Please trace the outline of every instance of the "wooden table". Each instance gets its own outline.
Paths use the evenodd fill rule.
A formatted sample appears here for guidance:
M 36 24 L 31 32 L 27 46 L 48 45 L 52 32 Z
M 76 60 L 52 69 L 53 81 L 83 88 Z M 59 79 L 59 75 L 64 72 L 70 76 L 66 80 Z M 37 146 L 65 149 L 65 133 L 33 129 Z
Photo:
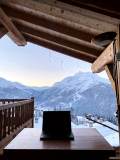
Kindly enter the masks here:
M 65 160 L 85 160 L 83 159 L 91 160 L 95 159 L 96 160 L 105 160 L 109 158 L 107 157 L 115 156 L 115 152 L 113 148 L 110 145 L 100 134 L 95 128 L 87 128 L 73 129 L 73 133 L 75 137 L 75 140 L 52 140 L 40 141 L 40 139 L 41 129 L 37 128 L 25 128 L 18 134 L 16 138 L 11 141 L 4 149 L 4 154 L 7 158 L 9 160 L 32 160 L 30 159 L 37 160 Z

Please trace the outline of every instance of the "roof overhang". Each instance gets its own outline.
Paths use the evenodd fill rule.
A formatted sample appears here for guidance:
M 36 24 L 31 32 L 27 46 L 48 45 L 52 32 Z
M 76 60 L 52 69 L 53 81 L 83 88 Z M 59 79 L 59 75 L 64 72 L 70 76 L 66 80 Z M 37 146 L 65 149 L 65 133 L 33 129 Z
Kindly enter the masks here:
M 112 31 L 117 32 L 117 27 L 120 23 L 120 19 L 119 2 L 114 2 L 113 0 L 107 1 L 82 0 L 78 1 L 78 0 L 34 0 L 1 0 L 0 5 L 1 9 L 7 17 L 6 22 L 10 21 L 7 26 L 3 23 L 1 17 L 0 19 L 1 25 L 0 31 L 0 35 L 4 35 L 6 33 L 16 44 L 21 45 L 19 44 L 25 45 L 27 41 L 50 49 L 87 62 L 92 63 L 93 72 L 98 72 L 104 70 L 104 66 L 109 63 L 113 63 L 112 44 L 103 47 L 97 46 L 91 43 L 92 38 L 102 33 L 106 32 L 110 32 Z M 105 61 L 101 63 L 100 59 L 105 59 Z M 108 61 L 106 57 L 110 56 Z M 97 68 L 98 64 L 102 65 Z

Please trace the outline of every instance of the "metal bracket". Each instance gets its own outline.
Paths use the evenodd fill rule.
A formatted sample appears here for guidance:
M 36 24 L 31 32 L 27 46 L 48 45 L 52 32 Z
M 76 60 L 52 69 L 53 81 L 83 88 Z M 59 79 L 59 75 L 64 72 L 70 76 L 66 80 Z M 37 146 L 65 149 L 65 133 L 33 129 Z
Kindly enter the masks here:
M 115 62 L 120 61 L 120 51 L 118 51 L 115 55 Z

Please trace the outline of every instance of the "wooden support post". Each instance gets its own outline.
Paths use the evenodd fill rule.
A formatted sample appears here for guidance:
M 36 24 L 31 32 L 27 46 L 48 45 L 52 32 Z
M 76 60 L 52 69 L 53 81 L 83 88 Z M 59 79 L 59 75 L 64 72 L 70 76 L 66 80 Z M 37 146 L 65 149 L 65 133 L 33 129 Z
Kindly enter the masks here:
M 112 87 L 115 93 L 115 84 L 113 74 L 113 64 L 107 64 L 106 66 L 105 64 L 105 69 L 108 77 L 111 83 Z
M 9 36 L 17 45 L 21 46 L 25 46 L 27 43 L 23 36 L 22 35 L 12 22 L 0 7 L 0 21 L 5 27 L 9 32 Z
M 120 143 L 120 61 L 118 60 L 115 61 L 115 67 L 114 65 L 115 69 L 115 83 L 116 91 L 117 105 L 117 113 L 118 121 L 119 135 L 119 145 Z M 116 44 L 116 55 L 120 49 L 120 24 L 118 27 L 117 34 L 117 38 L 115 46 Z
M 113 42 L 110 43 L 110 44 L 102 53 L 94 62 L 91 67 L 93 73 L 98 73 L 104 70 L 105 65 L 111 63 L 113 63 L 114 59 L 113 48 Z

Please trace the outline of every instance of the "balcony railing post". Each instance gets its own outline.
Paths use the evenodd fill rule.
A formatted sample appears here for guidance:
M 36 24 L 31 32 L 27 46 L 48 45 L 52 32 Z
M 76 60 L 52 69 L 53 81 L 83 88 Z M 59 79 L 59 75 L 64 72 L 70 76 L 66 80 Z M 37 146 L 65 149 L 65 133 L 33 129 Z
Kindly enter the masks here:
M 7 123 L 8 127 L 8 136 L 10 134 L 11 122 L 11 117 L 10 119 L 11 112 L 11 108 L 9 108 L 8 111 L 8 123 L 7 121 L 8 125 Z
M 20 125 L 20 106 L 18 106 L 18 128 Z
M 25 123 L 25 105 L 23 105 L 23 123 Z
M 22 105 L 20 105 L 20 125 L 22 125 Z
M 2 138 L 2 129 L 3 131 L 2 126 L 2 109 L 0 112 L 0 141 Z
M 12 129 L 11 129 L 13 133 L 14 129 L 14 107 L 12 107 L 12 114 L 11 121 L 11 125 Z
M 33 98 L 32 107 L 32 120 L 33 118 L 32 123 L 32 128 L 34 128 L 34 97 L 31 97 L 32 100 Z
M 3 132 L 3 136 L 5 139 L 6 135 L 6 121 L 7 109 L 5 109 L 4 112 L 4 121 Z
M 27 104 L 24 105 L 25 109 L 24 111 L 25 113 L 25 123 L 27 120 Z
M 15 106 L 15 131 L 17 128 L 17 108 Z

